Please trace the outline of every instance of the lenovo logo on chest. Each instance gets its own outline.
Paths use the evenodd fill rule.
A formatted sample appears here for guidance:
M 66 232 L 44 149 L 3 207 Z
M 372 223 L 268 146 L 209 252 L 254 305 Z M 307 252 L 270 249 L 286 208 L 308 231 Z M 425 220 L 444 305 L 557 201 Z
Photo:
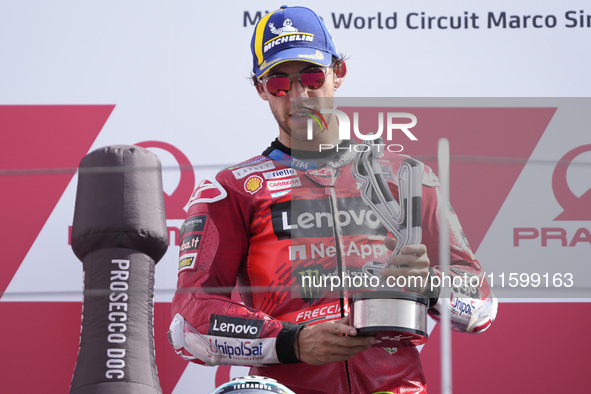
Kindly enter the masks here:
M 377 216 L 357 197 L 339 198 L 336 203 L 336 216 L 332 212 L 329 200 L 293 200 L 271 205 L 272 221 L 274 232 L 278 239 L 330 237 L 334 235 L 334 225 L 338 226 L 341 230 L 343 235 L 365 234 L 370 235 L 386 235 L 387 231 L 381 224 Z

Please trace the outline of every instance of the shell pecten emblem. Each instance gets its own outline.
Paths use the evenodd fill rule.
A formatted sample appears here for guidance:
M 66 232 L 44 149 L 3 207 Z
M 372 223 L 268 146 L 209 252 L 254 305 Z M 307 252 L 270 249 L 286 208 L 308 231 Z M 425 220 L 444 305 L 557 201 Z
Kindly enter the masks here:
M 258 191 L 262 188 L 263 183 L 263 179 L 259 176 L 255 175 L 248 177 L 245 182 L 244 187 L 246 191 L 252 194 L 256 193 Z

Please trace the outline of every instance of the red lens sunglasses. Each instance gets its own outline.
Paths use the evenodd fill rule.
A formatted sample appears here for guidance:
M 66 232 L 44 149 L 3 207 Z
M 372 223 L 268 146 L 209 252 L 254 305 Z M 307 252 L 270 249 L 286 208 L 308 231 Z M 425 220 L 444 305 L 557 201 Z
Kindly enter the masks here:
M 261 80 L 267 91 L 267 92 L 276 97 L 283 97 L 291 90 L 292 82 L 292 76 L 298 76 L 298 80 L 301 86 L 309 90 L 316 90 L 320 88 L 324 85 L 326 79 L 325 68 L 311 68 L 305 70 L 298 74 L 276 74 Z

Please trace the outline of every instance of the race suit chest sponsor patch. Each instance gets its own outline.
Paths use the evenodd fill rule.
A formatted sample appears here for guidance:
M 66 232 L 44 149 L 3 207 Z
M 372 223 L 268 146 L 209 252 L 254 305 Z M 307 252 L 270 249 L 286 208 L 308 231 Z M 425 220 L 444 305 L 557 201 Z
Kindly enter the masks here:
M 228 168 L 229 170 L 233 170 L 244 167 L 249 166 L 251 166 L 261 162 L 270 160 L 270 159 L 266 157 L 263 157 L 250 161 Z
M 273 161 L 265 161 L 252 166 L 245 167 L 237 169 L 232 171 L 232 173 L 236 179 L 241 179 L 255 172 L 261 172 L 270 170 L 275 168 Z
M 247 319 L 237 317 L 213 314 L 211 316 L 208 334 L 210 335 L 219 336 L 241 338 L 259 338 L 263 327 L 263 320 Z
M 287 189 L 285 190 L 284 190 L 276 192 L 270 194 L 272 198 L 278 198 L 288 194 L 291 192 L 291 189 Z
M 272 191 L 286 189 L 293 187 L 297 187 L 301 186 L 301 181 L 299 177 L 296 177 L 292 178 L 288 178 L 284 179 L 272 180 L 267 181 L 267 186 L 269 190 L 274 190 Z
M 256 175 L 253 175 L 248 178 L 247 179 L 244 184 L 244 189 L 251 194 L 253 194 L 262 189 L 263 185 L 263 180 L 260 176 Z
M 333 237 L 335 223 L 340 228 L 343 235 L 355 235 L 360 234 L 385 236 L 387 231 L 378 218 L 363 202 L 360 197 L 338 198 L 336 215 L 332 215 L 329 199 L 304 199 L 279 202 L 270 206 L 273 230 L 278 240 L 301 238 Z
M 268 180 L 276 179 L 279 178 L 283 178 L 292 176 L 296 176 L 298 174 L 296 170 L 292 168 L 285 168 L 279 170 L 267 172 L 263 173 L 264 178 Z

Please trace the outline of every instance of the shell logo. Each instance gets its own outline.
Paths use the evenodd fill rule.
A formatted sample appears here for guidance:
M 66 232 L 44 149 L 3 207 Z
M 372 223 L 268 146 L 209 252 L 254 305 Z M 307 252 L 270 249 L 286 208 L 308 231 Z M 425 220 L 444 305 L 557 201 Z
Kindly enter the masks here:
M 244 187 L 246 191 L 252 194 L 256 193 L 256 192 L 262 188 L 263 180 L 260 176 L 254 175 L 248 178 L 245 182 Z

